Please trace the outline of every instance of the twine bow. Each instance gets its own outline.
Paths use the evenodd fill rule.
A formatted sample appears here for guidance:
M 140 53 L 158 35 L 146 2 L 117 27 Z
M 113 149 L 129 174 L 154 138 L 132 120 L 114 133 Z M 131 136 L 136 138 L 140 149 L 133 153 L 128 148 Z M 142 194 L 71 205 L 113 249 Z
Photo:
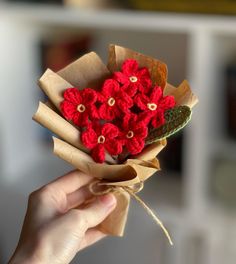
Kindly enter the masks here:
M 90 182 L 89 189 L 92 194 L 97 196 L 106 194 L 108 193 L 125 191 L 126 192 L 136 200 L 145 210 L 152 218 L 156 224 L 160 226 L 168 240 L 171 246 L 173 243 L 170 235 L 168 231 L 165 227 L 162 222 L 159 218 L 153 211 L 136 193 L 140 192 L 143 188 L 144 187 L 144 183 L 145 182 L 141 181 L 138 183 L 131 186 L 113 186 L 109 185 L 105 182 L 99 181 L 95 181 L 91 183 Z

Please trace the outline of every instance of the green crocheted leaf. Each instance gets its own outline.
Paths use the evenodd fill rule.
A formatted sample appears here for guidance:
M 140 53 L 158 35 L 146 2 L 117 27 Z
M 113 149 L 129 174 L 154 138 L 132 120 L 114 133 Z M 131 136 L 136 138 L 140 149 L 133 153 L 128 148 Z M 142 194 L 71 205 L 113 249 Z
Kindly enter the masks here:
M 190 121 L 191 117 L 191 109 L 187 106 L 179 106 L 168 110 L 165 113 L 165 124 L 155 129 L 152 129 L 149 133 L 146 139 L 146 144 L 151 144 L 164 138 L 166 138 L 174 134 L 181 129 Z

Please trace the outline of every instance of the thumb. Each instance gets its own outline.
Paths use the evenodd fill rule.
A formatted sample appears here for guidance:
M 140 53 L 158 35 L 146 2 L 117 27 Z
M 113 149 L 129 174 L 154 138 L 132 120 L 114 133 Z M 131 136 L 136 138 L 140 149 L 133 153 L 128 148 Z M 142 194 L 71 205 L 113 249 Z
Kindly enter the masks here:
M 87 225 L 87 228 L 91 228 L 96 226 L 102 222 L 115 208 L 117 202 L 115 196 L 112 194 L 107 194 L 105 195 L 99 196 L 95 201 L 90 204 L 85 208 L 81 210 L 81 214 L 83 217 Z

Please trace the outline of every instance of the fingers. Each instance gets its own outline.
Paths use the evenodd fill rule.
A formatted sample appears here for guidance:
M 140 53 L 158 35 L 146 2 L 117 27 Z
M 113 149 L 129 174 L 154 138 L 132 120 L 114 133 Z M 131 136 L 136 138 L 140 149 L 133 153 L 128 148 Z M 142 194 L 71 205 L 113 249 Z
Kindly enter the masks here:
M 78 171 L 73 171 L 67 174 L 44 186 L 38 190 L 32 193 L 29 197 L 29 205 L 28 209 L 35 214 L 36 218 L 36 222 L 41 223 L 61 213 L 65 213 L 70 209 L 81 204 L 89 197 L 89 193 L 83 189 L 85 185 L 91 182 L 93 178 L 85 174 Z M 82 193 L 79 192 L 82 188 Z M 69 205 L 68 202 L 68 196 L 69 198 Z
M 62 191 L 66 194 L 72 193 L 73 192 L 85 185 L 86 185 L 93 180 L 93 177 L 92 177 L 81 172 L 77 170 L 73 170 L 75 171 L 70 172 L 67 174 L 63 176 L 62 176 L 48 184 L 48 187 L 53 190 L 53 189 Z
M 83 217 L 87 226 L 87 228 L 91 228 L 96 226 L 102 222 L 114 209 L 116 205 L 116 199 L 114 195 L 112 194 L 107 194 L 99 197 L 88 206 L 82 210 Z
M 85 186 L 77 190 L 72 193 L 67 195 L 67 206 L 68 210 L 79 206 L 83 204 L 84 202 L 93 197 L 93 196 L 88 187 L 89 186 Z
M 65 216 L 72 220 L 74 228 L 79 232 L 81 233 L 85 233 L 88 229 L 92 228 L 100 224 L 114 209 L 116 205 L 116 199 L 114 195 L 112 194 L 107 194 L 97 198 L 86 207 L 82 209 L 73 209 L 69 211 Z
M 94 229 L 93 228 L 101 223 L 112 211 L 116 205 L 116 197 L 112 194 L 108 194 L 103 196 L 98 197 L 86 207 L 82 209 L 72 209 L 68 211 L 68 212 L 57 217 L 52 221 L 45 225 L 43 225 L 40 227 L 42 240 L 44 245 L 49 248 L 54 245 L 58 252 L 68 251 L 71 253 L 66 255 L 75 255 L 78 250 L 87 246 L 99 240 L 105 236 L 104 234 Z M 69 263 L 67 260 L 65 263 Z
M 82 241 L 81 242 L 79 250 L 81 250 L 97 242 L 103 238 L 107 236 L 106 234 L 100 231 L 95 228 L 92 228 L 90 229 L 86 232 L 84 237 Z

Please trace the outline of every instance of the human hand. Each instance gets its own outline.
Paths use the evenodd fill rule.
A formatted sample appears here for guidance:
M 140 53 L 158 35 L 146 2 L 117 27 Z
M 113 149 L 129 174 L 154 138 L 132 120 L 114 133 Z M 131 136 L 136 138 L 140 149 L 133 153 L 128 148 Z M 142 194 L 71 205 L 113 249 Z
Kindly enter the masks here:
M 116 200 L 113 194 L 104 195 L 95 198 L 89 191 L 87 185 L 92 182 L 93 178 L 78 171 L 73 171 L 63 176 L 34 192 L 29 197 L 28 206 L 20 238 L 18 245 L 9 263 L 10 264 L 55 264 L 62 264 L 69 263 L 74 257 L 78 251 L 92 244 L 106 236 L 103 232 L 99 231 L 96 227 L 113 211 L 116 205 Z M 84 202 L 94 197 L 86 206 Z

